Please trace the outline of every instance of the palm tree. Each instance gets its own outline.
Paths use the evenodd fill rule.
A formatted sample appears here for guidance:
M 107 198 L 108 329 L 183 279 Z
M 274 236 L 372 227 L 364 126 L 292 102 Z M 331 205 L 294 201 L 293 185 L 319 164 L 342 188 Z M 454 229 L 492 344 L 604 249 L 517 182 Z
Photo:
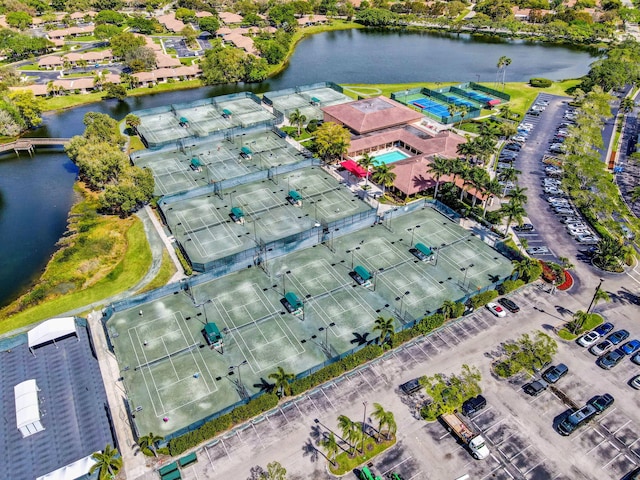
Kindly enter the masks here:
M 447 300 L 445 301 L 444 301 L 440 309 L 445 318 L 446 319 L 450 319 L 453 315 L 457 308 L 456 306 L 456 302 L 452 300 Z
M 295 111 L 290 114 L 289 119 L 290 123 L 297 126 L 298 136 L 299 137 L 301 133 L 301 129 L 307 119 L 307 117 L 301 113 L 299 109 L 296 109 Z
M 527 204 L 528 198 L 524 192 L 528 189 L 525 187 L 521 187 L 517 186 L 513 188 L 509 194 L 510 200 L 521 205 Z
M 368 185 L 368 180 L 371 167 L 375 167 L 375 161 L 368 153 L 364 153 L 358 161 L 357 160 L 358 165 L 365 169 L 367 172 L 365 179 L 365 185 Z
M 121 73 L 120 76 L 120 82 L 125 85 L 126 90 L 127 89 L 131 89 L 133 86 L 135 78 L 130 74 L 126 73 Z
M 467 106 L 465 105 L 461 105 L 459 108 L 459 114 L 461 118 L 461 120 L 460 124 L 461 126 L 464 122 L 464 119 L 469 112 L 469 110 Z
M 388 441 L 391 437 L 393 434 L 394 436 L 397 431 L 397 423 L 396 425 L 394 414 L 390 411 L 388 411 L 387 414 L 386 422 L 387 426 L 387 439 Z
M 635 107 L 635 103 L 632 97 L 626 97 L 621 101 L 620 106 L 620 111 L 624 114 L 626 114 L 632 111 Z
M 598 267 L 608 271 L 614 271 L 619 270 L 621 259 L 624 254 L 624 247 L 622 243 L 611 237 L 604 237 L 598 244 L 592 260 Z
M 471 158 L 478 153 L 477 144 L 471 140 L 468 135 L 466 135 L 467 141 L 463 143 L 458 144 L 456 148 L 457 154 L 463 156 L 467 164 Z
M 336 440 L 335 436 L 332 431 L 329 435 L 319 442 L 320 446 L 324 448 L 327 453 L 327 457 L 332 464 L 336 466 L 335 458 L 340 448 Z
M 374 409 L 372 413 L 372 417 L 378 421 L 378 432 L 381 433 L 382 427 L 386 425 L 387 417 L 388 419 L 387 411 L 378 403 L 373 403 Z
M 505 57 L 504 61 L 504 65 L 502 71 L 502 78 L 503 92 L 505 87 L 505 82 L 506 70 L 508 66 L 512 63 L 512 60 L 510 58 L 506 57 Z
M 137 133 L 137 127 L 140 126 L 141 122 L 140 118 L 137 115 L 129 113 L 125 118 L 125 123 L 129 129 L 130 128 L 133 131 Z
M 518 273 L 518 277 L 523 279 L 525 282 L 533 280 L 532 275 L 536 270 L 539 271 L 539 261 L 533 258 L 524 258 L 523 260 L 514 262 L 514 271 Z
M 593 300 L 592 308 L 596 308 L 595 307 L 600 301 L 609 302 L 611 299 L 610 295 L 605 291 L 600 288 L 598 288 L 594 295 Z M 590 308 L 587 313 L 591 312 Z
M 499 194 L 502 190 L 502 186 L 497 179 L 492 179 L 483 186 L 484 193 L 487 197 L 484 202 L 482 218 L 484 219 L 486 214 L 487 209 L 489 204 L 489 200 Z
M 510 226 L 512 221 L 515 220 L 519 223 L 522 223 L 522 217 L 527 213 L 524 209 L 521 204 L 510 200 L 508 203 L 502 206 L 503 213 L 507 216 L 507 224 L 505 230 L 505 235 L 507 235 Z
M 573 316 L 573 320 L 570 322 L 568 327 L 571 332 L 575 335 L 581 330 L 589 315 L 587 312 L 580 310 L 575 312 Z
M 476 192 L 473 196 L 472 203 L 472 207 L 475 207 L 478 198 L 478 194 L 483 188 L 490 180 L 489 174 L 485 169 L 481 168 L 474 168 L 471 172 L 471 177 L 470 181 L 472 186 L 475 188 Z
M 574 266 L 571 262 L 569 258 L 561 256 L 559 259 L 561 263 L 562 268 L 566 270 L 568 270 L 574 268 Z
M 503 88 L 504 90 L 505 76 L 506 72 L 506 68 L 511 64 L 512 60 L 509 58 L 505 56 L 501 56 L 498 61 L 497 66 L 498 69 L 496 79 L 496 84 L 499 83 L 499 75 L 501 71 L 502 73 L 502 82 Z
M 466 187 L 472 184 L 471 181 L 473 177 L 473 169 L 466 166 L 458 172 L 458 176 L 463 180 L 460 193 L 459 199 L 461 202 L 463 198 L 466 191 Z
M 138 439 L 137 443 L 140 448 L 144 453 L 147 449 L 151 451 L 156 458 L 157 454 L 156 444 L 161 441 L 165 438 L 154 434 L 151 432 L 147 435 L 143 436 Z
M 344 415 L 340 415 L 338 418 L 338 427 L 341 431 L 343 437 L 351 449 L 355 449 L 355 444 L 354 440 L 357 440 L 357 434 L 353 432 L 357 431 L 357 423 L 353 422 L 351 419 Z
M 513 168 L 509 168 L 500 172 L 498 176 L 499 180 L 505 182 L 505 184 L 502 196 L 505 196 L 508 188 L 508 183 L 513 182 L 517 182 L 518 174 L 522 172 Z
M 454 104 L 449 104 L 447 108 L 450 117 L 452 120 L 454 116 L 459 112 L 459 108 L 458 105 Z
M 396 174 L 392 172 L 394 165 L 392 164 L 383 164 L 376 167 L 372 176 L 372 180 L 378 184 L 382 185 L 384 194 L 386 187 L 392 186 L 396 178 Z
M 449 161 L 445 157 L 435 156 L 431 164 L 427 168 L 427 170 L 432 176 L 436 181 L 436 184 L 434 194 L 434 199 L 437 199 L 439 185 L 441 177 L 446 175 L 450 173 L 451 165 Z
M 277 366 L 278 371 L 268 375 L 268 378 L 274 379 L 277 393 L 280 398 L 284 396 L 291 395 L 291 387 L 290 383 L 296 376 L 292 373 L 286 372 L 281 366 Z
M 90 467 L 89 473 L 92 474 L 97 471 L 99 471 L 99 480 L 106 480 L 114 478 L 118 473 L 122 466 L 122 460 L 117 449 L 113 448 L 108 444 L 107 444 L 102 452 L 97 452 L 92 455 L 92 459 L 96 461 L 96 463 Z
M 373 330 L 379 332 L 379 343 L 386 343 L 387 339 L 393 336 L 395 332 L 394 319 L 390 317 L 385 319 L 384 317 L 378 316 L 376 320 L 374 325 Z

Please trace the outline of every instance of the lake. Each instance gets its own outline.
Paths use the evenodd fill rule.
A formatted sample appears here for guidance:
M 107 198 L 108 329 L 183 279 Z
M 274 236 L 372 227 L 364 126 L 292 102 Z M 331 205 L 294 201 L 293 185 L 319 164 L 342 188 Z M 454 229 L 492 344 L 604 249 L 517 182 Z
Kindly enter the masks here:
M 587 73 L 590 65 L 597 57 L 588 50 L 563 46 L 542 44 L 521 40 L 506 40 L 480 36 L 375 30 L 368 29 L 327 32 L 307 37 L 299 43 L 286 69 L 279 74 L 259 84 L 234 84 L 132 97 L 123 102 L 112 100 L 44 115 L 44 126 L 30 134 L 37 137 L 69 137 L 83 133 L 83 116 L 90 111 L 101 112 L 120 120 L 132 111 L 248 90 L 258 93 L 323 81 L 339 83 L 398 83 L 426 81 L 474 81 L 489 82 L 495 80 L 498 58 L 504 55 L 513 60 L 506 73 L 506 81 L 526 81 L 533 77 L 544 77 L 556 80 L 579 77 Z M 55 244 L 65 230 L 67 216 L 73 197 L 72 186 L 77 170 L 63 153 L 39 151 L 32 160 L 24 153 L 19 159 L 6 155 L 0 160 L 0 306 L 7 304 L 25 290 L 39 274 L 55 249 Z

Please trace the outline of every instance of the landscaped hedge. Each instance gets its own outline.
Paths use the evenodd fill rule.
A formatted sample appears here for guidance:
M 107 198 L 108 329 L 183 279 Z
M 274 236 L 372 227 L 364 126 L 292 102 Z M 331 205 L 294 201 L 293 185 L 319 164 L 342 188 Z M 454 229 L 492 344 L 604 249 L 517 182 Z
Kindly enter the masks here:
M 495 290 L 489 290 L 475 296 L 471 299 L 471 303 L 474 308 L 478 308 L 485 305 L 493 300 L 498 297 L 498 292 Z
M 498 288 L 499 288 L 499 293 L 503 295 L 507 294 L 519 288 L 525 284 L 524 280 L 519 279 L 517 280 L 507 280 L 501 284 Z
M 241 406 L 236 408 L 228 414 L 223 415 L 208 422 L 198 429 L 176 438 L 170 440 L 169 445 L 169 451 L 172 456 L 176 456 L 181 454 L 187 450 L 229 429 L 234 425 L 248 420 L 264 412 L 272 409 L 277 406 L 279 399 L 274 393 L 267 393 Z
M 544 78 L 531 78 L 529 82 L 532 87 L 541 88 L 546 88 L 551 86 L 553 82 L 551 80 Z

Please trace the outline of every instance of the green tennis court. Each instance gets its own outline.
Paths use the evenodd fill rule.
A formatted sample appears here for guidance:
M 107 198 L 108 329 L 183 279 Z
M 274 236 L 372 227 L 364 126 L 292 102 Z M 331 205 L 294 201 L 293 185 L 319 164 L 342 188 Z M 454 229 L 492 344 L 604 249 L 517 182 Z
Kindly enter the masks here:
M 353 99 L 329 87 L 321 87 L 297 93 L 282 94 L 278 91 L 265 93 L 265 97 L 273 102 L 273 107 L 284 114 L 286 118 L 289 118 L 290 114 L 297 110 L 306 117 L 307 121 L 314 119 L 319 120 L 323 119 L 322 107 L 350 102 L 354 100 Z

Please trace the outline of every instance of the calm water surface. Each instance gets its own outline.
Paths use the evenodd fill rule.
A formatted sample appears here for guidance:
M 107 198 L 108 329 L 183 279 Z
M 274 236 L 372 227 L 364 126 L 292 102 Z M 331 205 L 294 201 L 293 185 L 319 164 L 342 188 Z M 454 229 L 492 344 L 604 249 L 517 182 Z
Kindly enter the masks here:
M 314 35 L 300 42 L 286 69 L 278 75 L 262 83 L 253 85 L 235 84 L 128 98 L 125 102 L 109 101 L 44 115 L 45 125 L 30 135 L 40 137 L 69 137 L 83 133 L 83 116 L 89 111 L 102 112 L 120 120 L 132 111 L 174 103 L 190 101 L 249 89 L 258 93 L 328 80 L 338 83 L 395 83 L 429 81 L 491 81 L 495 80 L 497 59 L 504 55 L 513 60 L 507 70 L 506 81 L 525 81 L 532 77 L 544 77 L 556 80 L 582 76 L 588 72 L 589 64 L 596 59 L 590 51 L 552 45 L 544 45 L 523 41 L 509 41 L 482 37 L 361 30 L 347 30 Z M 73 199 L 72 185 L 77 172 L 70 160 L 63 153 L 39 151 L 33 160 L 23 154 L 20 158 L 0 156 L 0 296 L 0 307 L 15 298 L 37 278 L 55 249 L 55 244 L 65 230 L 67 214 Z

